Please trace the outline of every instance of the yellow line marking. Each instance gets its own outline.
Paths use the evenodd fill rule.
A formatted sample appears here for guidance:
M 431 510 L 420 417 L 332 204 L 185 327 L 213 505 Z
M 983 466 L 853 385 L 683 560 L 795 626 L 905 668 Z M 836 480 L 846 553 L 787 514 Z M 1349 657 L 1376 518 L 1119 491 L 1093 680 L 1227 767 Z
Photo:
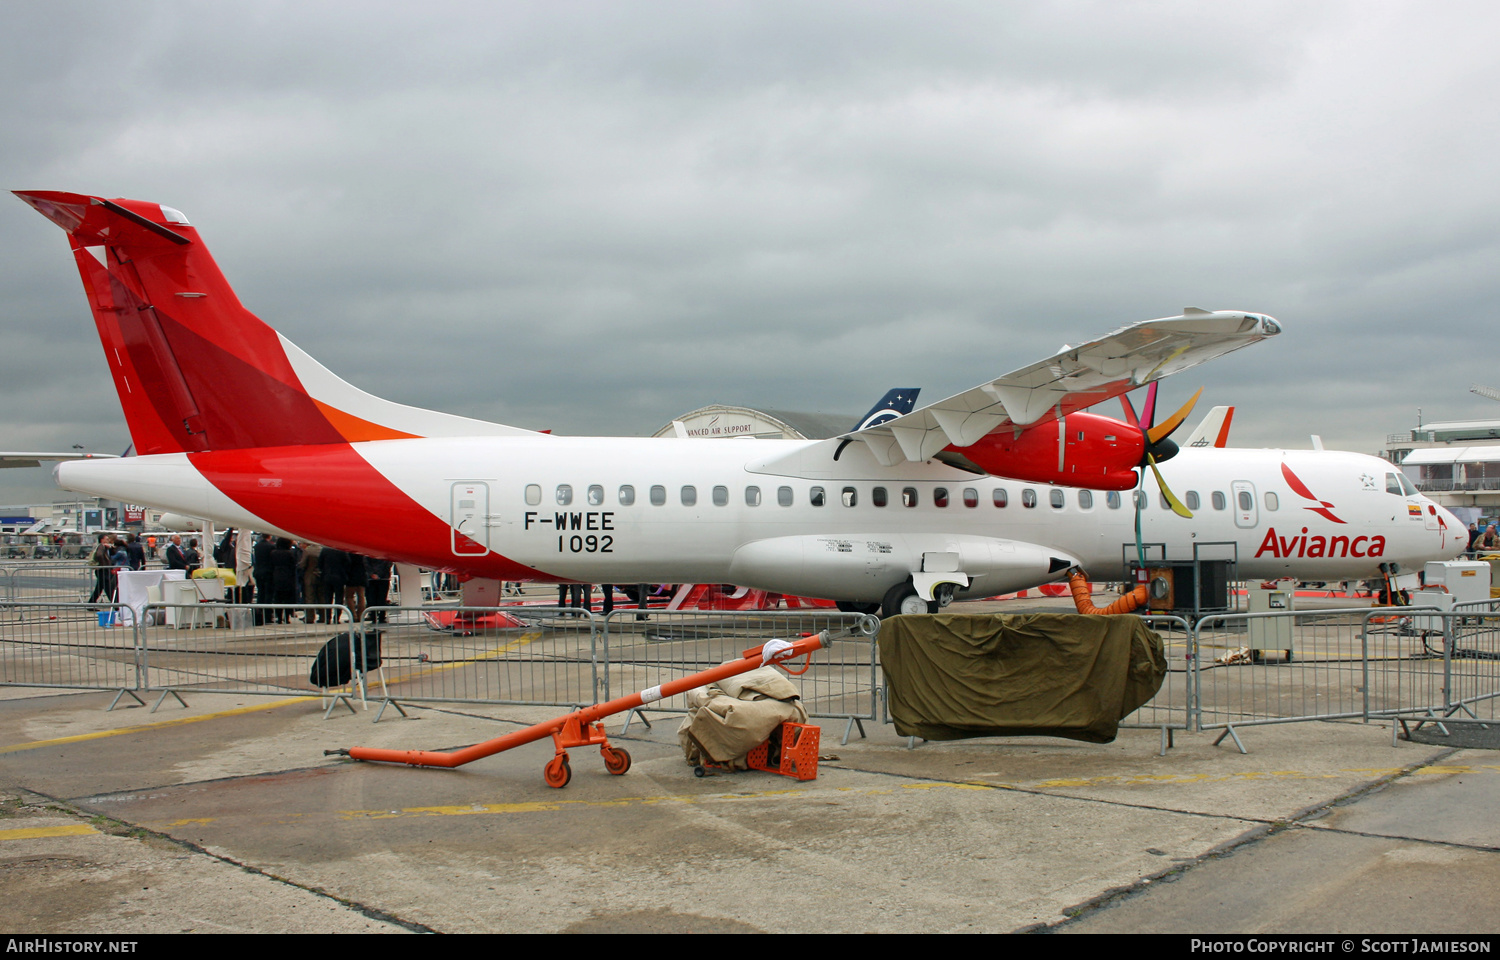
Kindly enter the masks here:
M 118 728 L 73 736 L 36 741 L 0 747 L 0 754 L 18 752 L 127 734 L 137 733 L 245 714 L 318 699 L 317 697 L 294 697 L 251 706 L 193 716 L 174 719 L 132 727 Z
M 98 830 L 86 824 L 76 824 L 62 826 L 0 830 L 0 841 L 66 836 L 74 836 L 100 834 Z

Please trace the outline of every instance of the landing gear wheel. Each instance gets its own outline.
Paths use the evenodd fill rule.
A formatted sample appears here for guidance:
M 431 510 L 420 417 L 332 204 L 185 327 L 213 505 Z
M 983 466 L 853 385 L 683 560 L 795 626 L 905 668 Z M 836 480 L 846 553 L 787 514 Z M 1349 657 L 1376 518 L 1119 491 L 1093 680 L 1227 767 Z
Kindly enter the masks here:
M 694 768 L 694 776 L 697 778 L 702 778 L 706 776 L 707 772 L 705 767 L 701 765 L 696 765 Z
M 607 772 L 616 776 L 622 775 L 630 769 L 631 763 L 630 754 L 624 749 L 605 746 L 600 748 Z
M 936 613 L 938 609 L 938 603 L 923 600 L 910 582 L 904 582 L 894 586 L 888 590 L 882 604 L 882 617 L 901 615 Z
M 559 789 L 564 787 L 571 781 L 571 770 L 567 754 L 559 754 L 544 767 L 544 780 L 548 786 Z
M 881 604 L 855 601 L 835 601 L 835 605 L 838 610 L 845 613 L 870 614 L 878 614 L 881 609 Z

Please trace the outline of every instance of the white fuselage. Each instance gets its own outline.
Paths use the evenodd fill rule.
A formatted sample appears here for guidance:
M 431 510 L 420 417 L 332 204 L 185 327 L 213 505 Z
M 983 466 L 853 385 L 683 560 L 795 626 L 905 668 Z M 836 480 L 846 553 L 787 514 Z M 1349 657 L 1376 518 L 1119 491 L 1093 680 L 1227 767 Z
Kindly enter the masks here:
M 950 571 L 966 596 L 994 595 L 1058 579 L 1067 566 L 1080 563 L 1095 579 L 1119 579 L 1137 549 L 1135 491 L 1115 494 L 976 476 L 935 461 L 881 467 L 860 444 L 850 444 L 835 462 L 813 441 L 584 438 L 534 436 L 373 441 L 352 446 L 365 463 L 444 527 L 447 543 L 400 536 L 389 505 L 332 482 L 317 486 L 315 506 L 290 474 L 316 466 L 315 460 L 285 471 L 269 458 L 240 482 L 267 493 L 255 502 L 222 492 L 182 454 L 62 464 L 58 481 L 70 489 L 340 545 L 348 549 L 486 576 L 591 582 L 720 582 L 843 600 L 877 602 L 892 585 L 927 571 Z M 1382 562 L 1413 571 L 1425 560 L 1455 557 L 1467 544 L 1466 532 L 1456 518 L 1395 479 L 1396 467 L 1372 457 L 1340 452 L 1187 448 L 1161 469 L 1172 489 L 1194 510 L 1190 520 L 1165 509 L 1152 477 L 1141 487 L 1140 540 L 1168 559 L 1237 557 L 1241 577 L 1337 580 L 1377 576 Z M 1284 468 L 1317 500 L 1296 493 Z

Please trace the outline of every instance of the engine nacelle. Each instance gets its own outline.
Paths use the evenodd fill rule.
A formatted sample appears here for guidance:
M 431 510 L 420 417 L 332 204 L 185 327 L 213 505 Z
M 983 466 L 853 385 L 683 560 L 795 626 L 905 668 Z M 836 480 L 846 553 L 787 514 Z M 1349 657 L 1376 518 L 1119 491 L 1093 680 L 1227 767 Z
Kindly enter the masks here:
M 1082 412 L 1070 413 L 1061 421 L 1053 421 L 1023 429 L 1018 435 L 1003 427 L 967 447 L 949 447 L 992 475 L 1018 480 L 1106 490 L 1130 490 L 1139 483 L 1135 469 L 1144 458 L 1146 440 L 1144 430 L 1119 420 Z

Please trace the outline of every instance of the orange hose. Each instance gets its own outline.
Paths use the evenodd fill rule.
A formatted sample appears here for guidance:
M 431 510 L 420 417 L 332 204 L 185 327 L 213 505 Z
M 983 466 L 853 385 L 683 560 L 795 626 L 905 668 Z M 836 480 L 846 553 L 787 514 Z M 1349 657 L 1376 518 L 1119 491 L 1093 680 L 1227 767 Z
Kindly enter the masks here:
M 1069 584 L 1076 608 L 1081 615 L 1114 615 L 1131 613 L 1147 602 L 1147 588 L 1143 583 L 1104 608 L 1095 607 L 1091 599 L 1092 588 L 1081 572 L 1075 570 L 1069 576 Z

